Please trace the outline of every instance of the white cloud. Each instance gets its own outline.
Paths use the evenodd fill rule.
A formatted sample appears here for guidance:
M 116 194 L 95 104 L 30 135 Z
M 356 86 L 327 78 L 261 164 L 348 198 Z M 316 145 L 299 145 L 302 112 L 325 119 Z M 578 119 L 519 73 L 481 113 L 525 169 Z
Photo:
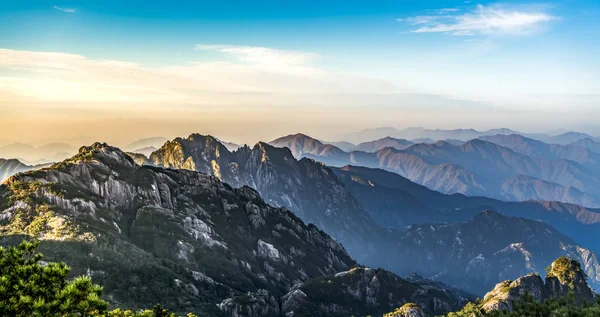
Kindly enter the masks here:
M 113 60 L 91 59 L 81 55 L 56 52 L 41 52 L 0 49 L 0 92 L 55 102 L 92 102 L 113 101 L 154 103 L 205 104 L 275 103 L 284 104 L 299 100 L 299 95 L 308 96 L 318 94 L 370 94 L 399 92 L 397 88 L 387 82 L 345 73 L 328 71 L 310 64 L 318 54 L 311 53 L 284 51 L 260 47 L 218 46 L 200 46 L 200 49 L 208 49 L 233 56 L 235 61 L 218 60 L 214 61 L 192 61 L 184 64 L 150 68 L 134 63 Z
M 238 61 L 264 70 L 268 70 L 272 72 L 294 74 L 317 74 L 322 72 L 315 67 L 311 66 L 312 62 L 319 58 L 318 54 L 310 52 L 293 51 L 289 51 L 263 47 L 224 45 L 210 45 L 198 44 L 194 49 L 204 51 L 212 51 L 226 54 Z
M 405 19 L 405 21 L 417 27 L 411 32 L 418 33 L 444 33 L 457 36 L 468 36 L 486 34 L 529 34 L 538 30 L 545 24 L 558 18 L 540 10 L 520 10 L 510 9 L 500 6 L 488 6 L 478 5 L 475 9 L 467 12 L 462 12 L 457 9 L 442 9 L 437 11 L 438 14 L 430 15 L 417 16 Z
M 226 45 L 207 45 L 199 44 L 195 46 L 197 50 L 206 50 L 215 51 L 228 54 L 240 59 L 251 63 L 266 64 L 276 64 L 297 65 L 308 64 L 315 60 L 319 55 L 315 53 L 308 52 L 290 51 L 276 49 L 264 47 L 242 46 Z
M 69 13 L 76 13 L 77 11 L 76 9 L 72 8 L 64 8 L 57 6 L 53 6 L 54 9 L 64 12 Z

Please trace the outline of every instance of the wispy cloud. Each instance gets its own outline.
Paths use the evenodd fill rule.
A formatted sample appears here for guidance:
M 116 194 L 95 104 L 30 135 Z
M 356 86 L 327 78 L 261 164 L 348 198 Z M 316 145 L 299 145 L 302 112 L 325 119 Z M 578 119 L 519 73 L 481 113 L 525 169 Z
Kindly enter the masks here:
M 435 11 L 436 14 L 418 16 L 397 20 L 400 22 L 405 22 L 410 24 L 416 28 L 411 31 L 415 33 L 443 33 L 458 36 L 469 36 L 487 34 L 530 34 L 539 30 L 545 24 L 559 18 L 540 10 L 530 10 L 509 9 L 500 5 L 492 6 L 488 6 L 478 5 L 473 9 L 465 11 L 458 9 L 449 8 Z
M 263 47 L 246 46 L 224 45 L 206 45 L 200 44 L 196 46 L 196 50 L 206 50 L 215 51 L 228 54 L 242 60 L 253 63 L 266 64 L 280 64 L 297 65 L 308 64 L 315 60 L 319 55 L 311 52 L 289 51 Z
M 75 13 L 78 11 L 74 8 L 65 8 L 57 6 L 53 6 L 54 9 L 64 12 L 69 13 Z
M 171 66 L 147 68 L 135 63 L 114 60 L 90 59 L 80 55 L 57 52 L 41 52 L 0 49 L 0 94 L 4 92 L 54 102 L 91 102 L 114 101 L 197 103 L 218 104 L 222 103 L 237 104 L 253 99 L 262 104 L 270 101 L 266 95 L 275 94 L 285 96 L 276 101 L 286 105 L 299 99 L 298 95 L 329 94 L 349 94 L 358 92 L 366 94 L 393 93 L 398 91 L 397 87 L 385 81 L 344 73 L 329 71 L 310 64 L 316 53 L 285 51 L 269 48 L 226 45 L 199 45 L 198 49 L 211 50 L 234 56 L 234 61 L 219 57 L 211 61 L 199 60 Z
M 321 71 L 315 67 L 311 66 L 312 62 L 317 59 L 319 55 L 311 52 L 293 51 L 283 50 L 271 48 L 254 46 L 220 45 L 211 45 L 199 44 L 194 48 L 197 50 L 219 52 L 231 56 L 236 60 L 261 69 L 268 69 L 268 71 L 298 74 L 317 73 Z

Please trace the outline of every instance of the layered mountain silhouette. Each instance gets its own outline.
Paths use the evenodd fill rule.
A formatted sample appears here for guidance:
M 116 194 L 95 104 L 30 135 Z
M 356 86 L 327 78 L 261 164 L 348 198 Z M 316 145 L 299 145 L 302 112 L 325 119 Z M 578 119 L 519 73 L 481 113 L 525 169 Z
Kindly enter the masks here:
M 288 148 L 276 148 L 264 143 L 231 152 L 214 137 L 195 134 L 167 142 L 148 159 L 142 155 L 133 160 L 130 155 L 104 144 L 83 147 L 75 157 L 42 170 L 22 173 L 9 179 L 0 189 L 0 212 L 3 218 L 2 235 L 7 243 L 28 234 L 45 240 L 42 251 L 52 259 L 64 258 L 77 275 L 89 272 L 106 287 L 107 292 L 122 304 L 148 306 L 159 297 L 191 299 L 181 309 L 200 311 L 217 307 L 220 314 L 232 315 L 250 309 L 262 311 L 305 311 L 292 303 L 307 303 L 307 308 L 334 307 L 348 313 L 379 312 L 361 284 L 351 284 L 358 280 L 385 279 L 414 291 L 397 295 L 377 306 L 384 310 L 408 301 L 431 302 L 432 295 L 445 305 L 427 307 L 434 314 L 456 309 L 465 297 L 443 285 L 435 286 L 443 292 L 432 292 L 419 281 L 401 279 L 390 272 L 362 269 L 349 275 L 334 275 L 357 265 L 352 258 L 360 259 L 359 263 L 404 275 L 414 272 L 481 295 L 489 287 L 505 278 L 513 279 L 529 272 L 541 272 L 543 262 L 565 254 L 581 262 L 592 283 L 598 283 L 598 259 L 589 246 L 595 246 L 600 213 L 574 205 L 545 202 L 508 203 L 488 198 L 441 194 L 386 170 L 357 167 L 332 168 L 307 158 L 297 160 Z M 360 306 L 349 306 L 347 301 L 320 303 L 320 288 L 349 296 Z M 142 286 L 140 272 L 151 272 L 152 291 L 136 292 Z M 169 295 L 161 294 L 159 288 L 172 284 Z M 121 276 L 131 276 L 127 283 L 114 284 Z M 196 289 L 202 294 L 201 300 L 191 301 Z M 388 293 L 387 285 L 375 292 Z M 329 281 L 340 288 L 331 289 Z
M 27 236 L 42 240 L 41 250 L 48 260 L 66 261 L 74 275 L 88 275 L 103 286 L 107 298 L 113 305 L 131 307 L 147 307 L 158 302 L 177 311 L 191 311 L 203 316 L 282 316 L 294 311 L 299 316 L 309 316 L 313 309 L 323 310 L 320 285 L 326 284 L 329 291 L 346 296 L 353 300 L 338 301 L 332 298 L 327 304 L 342 313 L 378 313 L 410 301 L 421 302 L 430 314 L 441 314 L 458 308 L 473 296 L 431 281 L 410 281 L 385 271 L 359 267 L 340 243 L 312 224 L 307 225 L 288 209 L 269 206 L 250 186 L 234 188 L 214 176 L 187 170 L 178 170 L 138 165 L 125 152 L 105 144 L 98 143 L 81 148 L 76 156 L 45 169 L 18 174 L 0 186 L 1 244 L 12 244 Z M 240 149 L 239 156 L 249 155 L 246 170 L 250 170 L 253 163 L 266 163 L 252 177 L 263 182 L 278 181 L 269 165 L 280 163 L 292 153 L 258 144 L 254 149 Z M 221 151 L 221 146 L 210 137 L 191 136 L 187 141 L 213 145 Z M 332 202 L 331 211 L 338 217 L 344 216 L 332 206 L 345 198 L 329 197 Z M 354 285 L 355 291 L 345 286 L 356 278 L 366 280 L 367 284 Z M 191 151 L 200 158 L 209 151 Z M 310 171 L 316 175 L 329 172 L 323 166 L 321 171 Z M 251 160 L 253 155 L 258 155 L 259 162 Z M 182 140 L 167 143 L 173 147 Z M 220 152 L 217 159 L 228 152 Z M 264 173 L 267 178 L 257 178 Z
M 63 143 L 52 143 L 37 147 L 24 143 L 12 143 L 7 145 L 0 147 L 0 157 L 7 159 L 18 159 L 21 161 L 31 165 L 41 164 L 63 160 L 73 155 L 77 152 L 77 148 L 69 144 Z
M 596 254 L 580 247 L 570 238 L 561 234 L 553 228 L 543 222 L 521 218 L 504 216 L 496 212 L 486 211 L 463 223 L 448 225 L 433 224 L 413 225 L 389 235 L 397 243 L 399 258 L 410 258 L 410 261 L 403 263 L 408 271 L 412 271 L 415 267 L 419 267 L 421 273 L 446 281 L 455 286 L 479 294 L 496 284 L 498 280 L 504 280 L 534 272 L 543 272 L 548 263 L 560 256 L 566 255 L 588 265 L 586 272 L 592 282 L 597 286 L 600 281 L 600 263 Z
M 478 139 L 471 140 L 461 145 L 452 144 L 446 141 L 441 141 L 431 144 L 420 143 L 409 146 L 401 150 L 391 147 L 383 148 L 371 153 L 360 151 L 345 152 L 338 149 L 328 151 L 326 156 L 322 154 L 321 148 L 306 148 L 293 154 L 297 157 L 308 157 L 332 166 L 354 165 L 375 168 L 380 168 L 397 173 L 417 183 L 447 194 L 460 193 L 472 196 L 485 196 L 498 199 L 518 201 L 529 200 L 539 200 L 558 201 L 577 204 L 589 207 L 600 207 L 600 167 L 597 163 L 600 159 L 598 154 L 583 147 L 554 145 L 548 145 L 542 142 L 515 135 L 486 137 L 495 142 Z M 290 146 L 298 149 L 297 139 L 283 138 L 271 144 L 275 146 Z M 314 139 L 304 136 L 302 144 L 310 143 Z
M 385 228 L 401 228 L 413 224 L 438 223 L 455 223 L 465 221 L 482 211 L 486 209 L 492 209 L 507 215 L 543 220 L 574 239 L 579 243 L 598 252 L 600 249 L 594 232 L 600 228 L 600 210 L 585 208 L 578 205 L 555 202 L 541 201 L 509 202 L 483 197 L 470 197 L 460 194 L 446 195 L 417 184 L 397 174 L 380 169 L 373 169 L 361 167 L 348 166 L 333 169 L 336 174 L 345 187 L 367 211 L 375 223 Z
M 407 275 L 411 270 L 431 276 L 442 273 L 444 269 L 440 267 L 437 273 L 420 268 L 401 264 L 401 254 L 389 250 L 402 249 L 397 232 L 407 225 L 444 222 L 459 223 L 467 221 L 485 209 L 494 209 L 505 214 L 547 221 L 588 246 L 597 246 L 594 233 L 600 221 L 600 213 L 574 205 L 533 201 L 521 203 L 510 203 L 483 197 L 469 197 L 461 195 L 445 195 L 414 183 L 400 175 L 383 170 L 359 167 L 331 168 L 307 158 L 296 160 L 288 148 L 276 148 L 264 143 L 258 143 L 253 148 L 245 147 L 231 153 L 213 137 L 194 134 L 187 138 L 179 138 L 169 142 L 151 156 L 150 163 L 158 166 L 196 170 L 214 175 L 236 187 L 246 185 L 256 188 L 269 203 L 278 206 L 285 206 L 297 214 L 305 221 L 314 223 L 346 246 L 352 256 L 369 266 L 378 266 Z M 558 254 L 566 251 L 562 249 L 548 250 L 534 252 Z M 521 236 L 512 236 L 512 243 L 524 243 Z M 449 276 L 439 275 L 451 281 L 457 281 Z M 525 264 L 521 262 L 517 266 L 523 270 Z M 578 248 L 585 249 L 573 242 L 569 242 Z M 482 276 L 477 282 L 471 284 L 483 283 Z M 488 277 L 492 284 L 495 277 Z M 446 261 L 453 261 L 450 255 Z M 531 225 L 539 223 L 532 220 Z
M 579 141 L 588 138 L 594 140 L 595 138 L 585 133 L 573 132 L 565 132 L 560 134 L 548 133 L 523 133 L 507 128 L 492 129 L 483 131 L 479 131 L 474 129 L 428 129 L 420 127 L 413 127 L 402 129 L 398 129 L 390 127 L 380 127 L 382 128 L 366 129 L 359 132 L 344 135 L 343 139 L 349 141 L 359 143 L 389 137 L 413 140 L 422 139 L 426 139 L 434 141 L 445 140 L 455 140 L 466 141 L 484 136 L 520 134 L 520 135 L 552 144 L 559 144 L 564 145 Z
M 11 176 L 16 174 L 22 172 L 39 169 L 45 167 L 50 165 L 48 164 L 42 164 L 33 166 L 25 164 L 16 159 L 8 159 L 8 160 L 0 158 L 0 182 L 3 182 Z
M 522 136 L 515 134 L 510 135 L 500 135 L 479 137 L 480 139 L 497 144 L 510 149 L 518 153 L 524 154 L 530 157 L 551 160 L 560 160 L 562 159 L 577 162 L 591 169 L 597 170 L 600 163 L 600 153 L 587 148 L 588 147 L 576 144 L 580 142 L 572 143 L 568 145 L 553 144 L 549 144 Z M 582 143 L 587 143 L 592 139 L 584 139 Z
M 400 150 L 404 149 L 414 144 L 413 142 L 403 139 L 398 139 L 390 137 L 387 137 L 373 141 L 360 143 L 355 147 L 351 149 L 354 151 L 371 152 L 375 152 L 383 148 L 392 148 Z

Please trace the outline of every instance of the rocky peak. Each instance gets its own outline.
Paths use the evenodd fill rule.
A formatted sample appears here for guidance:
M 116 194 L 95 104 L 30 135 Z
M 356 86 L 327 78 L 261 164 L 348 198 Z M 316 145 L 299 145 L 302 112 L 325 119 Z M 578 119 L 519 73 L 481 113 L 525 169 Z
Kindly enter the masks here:
M 278 301 L 292 286 L 310 279 L 334 274 L 357 265 L 340 243 L 312 225 L 308 225 L 290 211 L 267 204 L 255 190 L 249 187 L 233 188 L 216 177 L 197 172 L 136 165 L 126 153 L 105 144 L 97 143 L 81 149 L 75 157 L 42 171 L 23 173 L 0 187 L 0 232 L 15 235 L 30 235 L 43 240 L 51 240 L 44 253 L 53 261 L 68 247 L 70 251 L 65 261 L 73 268 L 74 274 L 90 274 L 105 287 L 105 293 L 116 301 L 128 305 L 150 306 L 158 302 L 178 303 L 178 309 L 199 312 L 205 308 L 216 309 L 219 302 L 221 310 L 236 316 L 268 316 L 279 311 Z M 242 301 L 222 301 L 232 296 L 239 297 Z M 133 290 L 140 290 L 138 297 L 129 296 Z
M 484 298 L 482 308 L 487 311 L 498 310 L 514 311 L 513 303 L 514 302 L 528 293 L 533 296 L 535 300 L 540 302 L 544 300 L 544 280 L 537 274 L 533 273 L 523 277 L 521 277 L 513 281 L 508 280 L 497 284 L 494 289 L 486 294 Z
M 96 142 L 89 146 L 82 146 L 76 155 L 65 161 L 57 164 L 59 165 L 63 163 L 76 163 L 96 161 L 103 163 L 108 166 L 117 165 L 122 165 L 129 168 L 134 168 L 135 163 L 131 157 L 121 150 L 119 148 L 111 146 L 105 143 Z
M 268 203 L 276 206 L 285 207 L 297 214 L 303 221 L 316 224 L 319 228 L 328 232 L 342 243 L 359 260 L 366 258 L 372 247 L 370 243 L 376 239 L 378 231 L 362 207 L 343 186 L 331 169 L 306 157 L 298 161 L 288 147 L 277 147 L 260 141 L 251 148 L 243 147 L 233 152 L 223 149 L 218 152 L 207 148 L 208 145 L 201 136 L 194 136 L 193 139 L 202 138 L 202 142 L 191 142 L 184 140 L 177 140 L 168 143 L 150 156 L 153 165 L 182 169 L 193 170 L 213 175 L 234 187 L 249 186 L 255 188 Z M 177 148 L 171 149 L 173 142 L 177 142 Z M 372 262 L 368 265 L 379 265 Z
M 581 267 L 580 263 L 572 259 L 565 257 L 560 257 L 551 264 L 546 275 L 546 289 L 549 297 L 557 298 L 566 296 L 570 293 L 576 294 L 576 298 L 580 303 L 584 300 L 588 302 L 592 302 L 595 296 L 595 295 L 587 284 L 587 276 Z
M 502 310 L 511 311 L 515 310 L 513 304 L 528 294 L 537 302 L 542 302 L 549 299 L 555 299 L 565 297 L 570 294 L 572 294 L 576 303 L 581 304 L 584 302 L 592 303 L 596 297 L 586 282 L 586 275 L 581 268 L 579 262 L 566 257 L 560 257 L 549 266 L 545 281 L 537 274 L 533 273 L 517 279 L 513 281 L 508 280 L 497 284 L 492 291 L 488 292 L 485 296 L 481 307 L 486 311 L 500 311 Z
M 293 288 L 285 297 L 283 312 L 288 316 L 349 316 L 382 315 L 389 312 L 394 311 L 391 316 L 419 316 L 424 316 L 424 312 L 433 315 L 437 315 L 452 311 L 454 307 L 461 307 L 473 297 L 464 297 L 441 283 L 431 284 L 426 281 L 419 283 L 409 281 L 382 269 L 374 269 L 363 267 L 356 267 L 348 271 L 338 273 L 332 276 L 310 280 Z
M 425 313 L 424 312 L 419 305 L 418 305 L 414 303 L 407 303 L 402 306 L 403 307 L 398 308 L 392 312 L 384 314 L 383 317 L 425 317 Z

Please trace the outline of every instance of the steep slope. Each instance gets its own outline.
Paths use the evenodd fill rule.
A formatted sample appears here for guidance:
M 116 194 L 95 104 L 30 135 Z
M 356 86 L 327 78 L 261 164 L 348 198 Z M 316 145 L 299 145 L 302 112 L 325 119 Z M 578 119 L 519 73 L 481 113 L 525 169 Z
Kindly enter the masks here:
M 407 228 L 390 232 L 390 239 L 397 243 L 398 259 L 412 259 L 402 264 L 407 271 L 415 271 L 426 276 L 433 276 L 459 288 L 479 294 L 483 293 L 499 280 L 513 279 L 531 272 L 543 272 L 545 264 L 560 256 L 567 255 L 585 264 L 583 269 L 597 286 L 600 281 L 600 263 L 596 254 L 579 246 L 571 239 L 561 234 L 553 228 L 543 222 L 514 217 L 508 217 L 492 211 L 487 211 L 477 215 L 467 222 L 449 225 L 437 224 L 413 225 Z M 390 261 L 397 260 L 391 257 Z M 396 269 L 402 273 L 401 268 Z
M 269 206 L 249 187 L 234 189 L 212 176 L 184 170 L 175 171 L 137 165 L 125 153 L 104 143 L 81 148 L 78 155 L 49 169 L 21 174 L 10 178 L 0 189 L 1 233 L 6 241 L 17 240 L 26 235 L 45 240 L 42 251 L 51 260 L 63 260 L 73 267 L 73 274 L 88 274 L 105 287 L 106 294 L 114 303 L 134 307 L 147 307 L 158 302 L 181 311 L 193 310 L 215 317 L 217 304 L 227 297 L 263 289 L 273 296 L 282 296 L 296 283 L 348 269 L 356 264 L 339 243 L 312 225 L 306 225 L 290 211 Z
M 364 264 L 381 267 L 403 274 L 418 271 L 429 277 L 443 272 L 443 268 L 435 267 L 440 271 L 413 266 L 403 259 L 412 257 L 402 252 L 414 248 L 414 241 L 406 240 L 404 236 L 381 228 L 400 228 L 410 223 L 445 222 L 454 223 L 467 220 L 481 211 L 492 208 L 507 214 L 545 220 L 583 241 L 597 245 L 594 232 L 600 222 L 600 213 L 572 205 L 534 202 L 522 203 L 509 203 L 481 197 L 468 197 L 460 195 L 444 195 L 413 183 L 396 174 L 381 170 L 361 169 L 332 169 L 308 159 L 295 160 L 288 148 L 275 148 L 263 143 L 231 152 L 221 147 L 215 139 L 209 136 L 193 135 L 186 139 L 177 139 L 167 144 L 152 155 L 151 160 L 156 164 L 176 168 L 193 168 L 218 176 L 235 187 L 246 185 L 254 187 L 272 204 L 289 207 L 305 221 L 314 223 L 344 244 L 353 256 L 360 259 Z M 443 278 L 451 282 L 464 277 L 464 267 L 462 262 L 452 267 Z M 498 251 L 514 243 L 523 243 L 519 230 L 504 232 L 509 240 Z M 508 263 L 514 262 L 515 270 L 526 270 L 526 264 L 519 258 L 509 258 Z M 483 277 L 472 280 L 462 279 L 472 287 L 481 284 Z M 437 262 L 452 262 L 454 254 L 446 253 Z M 540 243 L 553 244 L 554 237 L 540 236 Z M 486 276 L 488 283 L 497 283 L 497 277 Z M 542 250 L 548 254 L 557 250 Z M 568 252 L 559 248 L 558 252 Z
M 19 160 L 13 159 L 6 160 L 0 158 L 0 183 L 4 182 L 7 179 L 11 176 L 16 174 L 22 172 L 39 169 L 49 166 L 51 164 L 41 164 L 32 166 L 21 163 Z
M 493 183 L 476 175 L 460 166 L 452 164 L 432 164 L 427 162 L 418 156 L 413 154 L 391 148 L 383 148 L 374 153 L 356 151 L 348 153 L 342 153 L 338 155 L 325 157 L 311 154 L 305 154 L 304 156 L 323 163 L 330 166 L 340 167 L 348 164 L 373 168 L 380 168 L 397 173 L 417 183 L 422 184 L 432 189 L 446 193 L 462 193 L 470 195 L 485 195 L 493 191 L 492 187 Z
M 593 137 L 587 134 L 578 132 L 566 132 L 564 133 L 559 135 L 551 136 L 545 139 L 540 139 L 543 141 L 550 143 L 564 145 L 579 141 L 585 139 L 594 139 Z
M 31 170 L 31 166 L 26 165 L 15 159 L 10 159 L 8 160 L 4 159 L 0 159 L 0 183 L 3 182 L 11 176 L 20 172 Z
M 397 173 L 417 183 L 447 194 L 461 193 L 471 196 L 485 196 L 498 199 L 514 199 L 518 197 L 524 200 L 558 200 L 563 202 L 580 204 L 589 207 L 597 206 L 596 201 L 600 201 L 600 170 L 591 165 L 587 167 L 574 161 L 559 159 L 533 158 L 494 143 L 476 139 L 457 146 L 441 140 L 432 144 L 415 144 L 403 150 L 384 148 L 372 153 L 360 152 L 340 153 L 336 155 L 324 156 L 305 154 L 303 155 L 331 166 L 352 165 L 383 169 Z M 535 188 L 535 190 L 526 192 L 514 192 L 514 189 L 507 191 L 506 183 L 516 176 L 528 176 L 519 178 L 523 188 Z M 595 161 L 596 154 L 589 152 L 590 164 Z M 582 195 L 571 191 L 576 188 Z
M 502 183 L 502 192 L 501 190 L 502 199 L 510 201 L 541 200 L 559 201 L 567 203 L 571 203 L 594 208 L 600 207 L 600 201 L 576 188 L 570 187 L 563 187 L 558 184 L 537 179 L 523 175 L 519 175 L 508 179 Z
M 345 187 L 364 207 L 374 221 L 383 227 L 396 228 L 402 228 L 410 224 L 447 222 L 454 223 L 465 221 L 476 214 L 487 209 L 497 210 L 503 214 L 534 219 L 540 219 L 573 238 L 580 244 L 595 251 L 600 253 L 600 246 L 595 232 L 600 229 L 600 210 L 586 208 L 576 205 L 554 202 L 538 201 L 516 202 L 508 202 L 482 197 L 470 197 L 458 194 L 446 195 L 414 183 L 400 175 L 383 170 L 351 166 L 347 166 L 339 169 L 333 169 L 336 174 Z
M 283 308 L 283 313 L 298 317 L 341 316 L 364 316 L 371 315 L 380 316 L 385 313 L 408 303 L 412 303 L 420 307 L 423 311 L 432 316 L 451 311 L 453 307 L 461 307 L 476 296 L 464 292 L 451 289 L 442 284 L 421 278 L 414 280 L 400 278 L 396 275 L 381 269 L 374 270 L 369 268 L 357 267 L 349 271 L 337 273 L 335 275 L 312 280 L 294 287 L 286 297 Z
M 480 139 L 497 144 L 510 149 L 516 152 L 535 158 L 540 158 L 550 160 L 558 160 L 563 159 L 576 162 L 591 168 L 597 169 L 600 162 L 600 154 L 590 150 L 584 146 L 579 146 L 572 143 L 568 145 L 552 144 L 547 144 L 541 141 L 536 140 L 513 134 L 514 135 L 500 135 L 479 137 Z
M 330 144 L 342 150 L 347 152 L 352 150 L 352 149 L 356 147 L 356 145 L 352 143 L 344 141 L 320 141 L 325 144 Z
M 585 138 L 569 144 L 567 145 L 571 146 L 575 146 L 584 147 L 594 152 L 599 153 L 600 153 L 600 143 L 593 139 L 589 138 Z
M 413 142 L 403 139 L 398 139 L 390 137 L 384 137 L 386 138 L 378 139 L 373 141 L 360 143 L 355 147 L 351 150 L 356 151 L 371 152 L 375 152 L 381 149 L 389 147 L 400 150 L 404 149 L 414 144 Z
M 145 154 L 141 153 L 139 153 L 127 152 L 126 154 L 138 165 L 143 166 L 141 165 L 145 165 L 149 163 L 149 159 L 148 158 Z
M 534 300 L 538 302 L 542 302 L 546 300 L 564 298 L 571 293 L 576 303 L 580 305 L 584 302 L 593 303 L 597 296 L 589 287 L 586 280 L 586 275 L 577 261 L 566 257 L 560 257 L 549 266 L 545 281 L 537 274 L 530 274 L 512 281 L 508 280 L 496 285 L 493 290 L 487 293 L 482 301 L 481 306 L 485 311 L 514 311 L 513 304 L 523 297 L 526 292 L 533 296 Z
M 320 141 L 303 134 L 299 133 L 298 134 L 290 135 L 276 139 L 270 142 L 269 145 L 280 148 L 286 147 L 291 151 L 294 156 L 298 158 L 302 157 L 306 154 L 309 154 L 321 156 L 336 156 L 344 153 L 342 150 L 331 144 L 324 144 Z
M 362 207 L 347 191 L 328 167 L 308 159 L 296 160 L 288 148 L 276 148 L 264 143 L 258 143 L 252 149 L 246 146 L 231 153 L 213 137 L 194 134 L 185 139 L 179 138 L 169 142 L 150 156 L 151 164 L 172 168 L 195 170 L 216 176 L 234 187 L 249 186 L 256 189 L 270 205 L 286 207 L 292 210 L 304 221 L 313 223 L 343 243 L 353 256 L 360 261 L 372 259 L 369 253 L 379 241 L 376 227 Z M 362 262 L 368 265 L 376 265 L 372 262 Z
M 180 312 L 192 311 L 202 316 L 281 316 L 294 310 L 299 317 L 309 308 L 315 308 L 329 317 L 334 309 L 343 315 L 347 312 L 376 314 L 409 301 L 421 303 L 426 310 L 437 314 L 459 309 L 465 301 L 474 299 L 470 295 L 428 280 L 405 280 L 389 272 L 361 267 L 348 272 L 356 263 L 338 242 L 313 225 L 307 225 L 287 209 L 271 207 L 264 202 L 256 191 L 248 187 L 235 189 L 213 176 L 186 170 L 177 170 L 137 165 L 126 153 L 105 144 L 96 143 L 88 147 L 82 147 L 76 156 L 46 169 L 12 176 L 0 189 L 0 243 L 13 244 L 28 236 L 42 240 L 41 250 L 49 261 L 64 261 L 73 268 L 72 275 L 89 275 L 104 288 L 106 297 L 114 306 L 147 307 L 159 302 L 167 307 Z M 338 295 L 329 302 L 320 297 L 325 276 L 336 282 L 326 283 L 328 292 Z M 349 295 L 352 300 L 340 298 Z

